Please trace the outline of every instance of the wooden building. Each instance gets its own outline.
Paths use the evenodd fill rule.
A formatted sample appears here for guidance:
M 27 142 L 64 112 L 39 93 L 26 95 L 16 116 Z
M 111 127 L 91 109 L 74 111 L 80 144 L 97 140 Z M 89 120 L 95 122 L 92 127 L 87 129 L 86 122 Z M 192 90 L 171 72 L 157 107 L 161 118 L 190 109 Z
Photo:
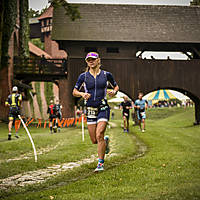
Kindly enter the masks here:
M 87 52 L 92 51 L 96 51 L 100 53 L 104 69 L 112 72 L 116 78 L 121 90 L 126 93 L 134 99 L 137 98 L 138 91 L 142 90 L 147 93 L 160 88 L 170 88 L 187 94 L 195 101 L 196 121 L 200 123 L 200 94 L 199 90 L 200 84 L 200 80 L 195 75 L 200 72 L 199 66 L 200 52 L 200 6 L 171 6 L 149 5 L 128 5 L 94 4 L 79 4 L 79 9 L 81 18 L 73 21 L 66 15 L 63 8 L 55 8 L 53 16 L 52 39 L 59 43 L 59 48 L 65 50 L 68 55 L 68 82 L 62 89 L 61 99 L 66 100 L 68 105 L 66 105 L 69 109 L 65 111 L 65 115 L 69 115 L 70 107 L 72 112 L 74 102 L 71 93 L 78 76 L 84 70 L 85 64 L 84 59 Z M 138 51 L 167 51 L 182 52 L 190 57 L 190 61 L 171 61 L 143 60 L 135 58 Z
M 58 42 L 61 48 L 67 51 L 70 57 L 84 57 L 86 53 L 91 50 L 97 50 L 103 58 L 111 58 L 115 59 L 120 58 L 127 59 L 136 57 L 136 52 L 141 51 L 170 51 L 189 52 L 193 53 L 194 58 L 200 58 L 200 6 L 169 6 L 147 5 L 115 5 L 93 4 L 80 4 L 79 7 L 81 18 L 75 21 L 71 21 L 69 17 L 65 15 L 64 9 L 62 8 L 55 9 L 54 13 L 53 22 L 52 38 Z

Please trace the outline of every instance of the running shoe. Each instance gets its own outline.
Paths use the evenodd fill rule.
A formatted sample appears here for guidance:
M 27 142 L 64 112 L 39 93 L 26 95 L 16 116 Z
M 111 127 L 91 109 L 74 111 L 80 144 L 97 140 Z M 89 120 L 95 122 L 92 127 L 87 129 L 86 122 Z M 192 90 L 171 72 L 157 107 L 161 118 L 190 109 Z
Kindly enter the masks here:
M 19 137 L 16 133 L 15 137 L 18 139 Z
M 8 140 L 11 140 L 11 134 L 8 134 Z
M 53 132 L 56 133 L 57 131 L 57 126 L 54 126 L 53 128 Z
M 97 168 L 96 167 L 95 172 L 99 172 L 104 171 L 104 164 L 102 163 L 98 163 Z
M 143 134 L 145 131 L 146 130 L 142 130 Z
M 109 143 L 110 141 L 109 136 L 105 136 L 104 138 L 106 145 L 105 155 L 106 153 L 107 155 L 110 151 Z

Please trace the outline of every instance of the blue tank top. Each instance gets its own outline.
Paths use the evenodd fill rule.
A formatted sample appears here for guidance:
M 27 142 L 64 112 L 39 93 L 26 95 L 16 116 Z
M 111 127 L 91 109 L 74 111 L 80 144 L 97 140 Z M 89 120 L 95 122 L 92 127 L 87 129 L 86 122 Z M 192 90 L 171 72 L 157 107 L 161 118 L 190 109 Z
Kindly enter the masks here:
M 142 99 L 143 100 L 137 99 L 135 102 L 135 103 L 136 106 L 140 106 L 140 109 L 138 110 L 144 110 L 145 112 L 145 105 L 146 101 Z
M 99 74 L 96 77 L 96 78 L 89 72 L 82 73 L 78 78 L 77 82 L 75 86 L 76 89 L 80 90 L 83 85 L 85 92 L 91 94 L 91 97 L 87 100 L 86 105 L 86 106 L 97 107 L 100 105 L 102 100 L 105 99 L 106 99 L 107 87 L 107 82 L 111 82 L 109 83 L 114 87 L 117 85 L 111 73 L 101 70 Z

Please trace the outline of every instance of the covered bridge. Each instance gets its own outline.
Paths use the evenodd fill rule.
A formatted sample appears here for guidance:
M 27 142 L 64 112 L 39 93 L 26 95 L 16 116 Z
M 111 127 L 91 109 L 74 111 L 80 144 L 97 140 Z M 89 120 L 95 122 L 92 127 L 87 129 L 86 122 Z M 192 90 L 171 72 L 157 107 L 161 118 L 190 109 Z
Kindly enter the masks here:
M 200 67 L 200 7 L 196 6 L 175 6 L 141 5 L 79 4 L 79 8 L 81 16 L 81 20 L 72 21 L 66 16 L 63 8 L 58 8 L 54 9 L 53 19 L 52 38 L 59 43 L 59 47 L 67 52 L 69 56 L 68 61 L 68 79 L 61 88 L 61 101 L 68 100 L 66 107 L 65 114 L 70 113 L 73 103 L 71 92 L 79 73 L 84 70 L 85 64 L 83 59 L 88 51 L 96 51 L 100 53 L 102 59 L 102 63 L 105 69 L 113 73 L 122 91 L 126 93 L 134 99 L 137 97 L 137 93 L 142 90 L 144 94 L 160 88 L 170 88 L 181 92 L 188 95 L 195 103 L 196 117 L 196 121 L 200 122 L 200 78 L 199 80 Z M 182 52 L 186 54 L 190 60 L 185 61 L 159 60 L 143 60 L 136 57 L 137 51 L 167 51 Z

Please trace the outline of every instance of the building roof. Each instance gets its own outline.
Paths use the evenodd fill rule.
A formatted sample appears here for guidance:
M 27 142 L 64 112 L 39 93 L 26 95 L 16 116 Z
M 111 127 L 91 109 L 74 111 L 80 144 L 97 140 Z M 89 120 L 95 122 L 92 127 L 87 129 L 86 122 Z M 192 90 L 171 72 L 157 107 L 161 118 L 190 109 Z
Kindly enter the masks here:
M 30 42 L 28 43 L 29 45 L 29 51 L 35 55 L 39 57 L 42 57 L 44 55 L 45 58 L 48 59 L 52 58 L 50 55 L 41 49 L 37 47 L 37 46 Z
M 51 6 L 49 7 L 48 7 L 46 11 L 39 17 L 38 16 L 38 20 L 41 20 L 47 18 L 52 18 L 53 16 L 53 7 Z
M 132 5 L 88 4 L 79 4 L 81 19 L 71 21 L 62 7 L 54 9 L 53 18 L 53 23 L 52 38 L 55 40 L 82 41 L 112 41 L 135 42 L 162 42 L 195 43 L 200 43 L 200 6 L 184 6 L 138 5 Z

